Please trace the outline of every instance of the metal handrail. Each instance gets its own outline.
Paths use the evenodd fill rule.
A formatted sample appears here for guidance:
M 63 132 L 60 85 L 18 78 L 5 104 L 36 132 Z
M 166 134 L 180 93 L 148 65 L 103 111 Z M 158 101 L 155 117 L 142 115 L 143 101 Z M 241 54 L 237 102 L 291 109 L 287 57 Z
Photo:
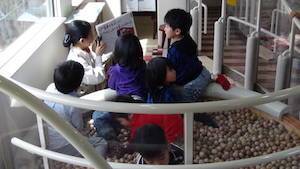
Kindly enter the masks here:
M 135 164 L 117 163 L 109 162 L 113 169 L 150 169 L 154 168 L 167 169 L 229 169 L 238 168 L 256 165 L 282 159 L 299 154 L 300 154 L 300 146 L 296 146 L 298 147 L 291 148 L 283 151 L 265 155 L 245 159 L 230 161 L 213 163 L 203 164 L 178 165 L 139 165 Z M 93 167 L 86 159 L 67 155 L 43 149 L 39 147 L 26 142 L 17 138 L 12 138 L 11 141 L 12 144 L 33 154 L 36 154 L 42 156 L 46 156 L 47 158 L 62 162 L 69 163 L 80 166 L 85 167 Z
M 230 33 L 230 22 L 231 20 L 245 25 L 252 28 L 256 28 L 258 26 L 253 24 L 238 18 L 233 16 L 229 16 L 227 19 L 227 23 L 226 38 L 226 43 L 227 47 L 229 45 Z M 281 37 L 263 28 L 260 28 L 261 32 L 262 32 L 272 37 L 276 38 L 280 38 Z
M 286 9 L 288 14 L 289 13 L 292 12 L 292 8 L 291 8 L 286 0 L 281 0 L 281 2 Z
M 204 7 L 204 29 L 203 33 L 206 34 L 207 34 L 207 26 L 208 12 L 208 8 L 206 4 L 204 4 L 201 0 L 201 5 L 203 9 Z M 199 7 L 199 0 L 195 0 L 196 3 L 197 1 L 198 5 L 197 6 L 192 9 L 198 9 Z
M 248 10 L 249 6 L 249 0 L 242 0 L 244 1 L 241 0 L 239 6 L 240 4 L 240 15 L 239 13 L 240 17 L 239 15 L 240 18 L 244 18 L 246 22 L 247 21 L 249 20 L 249 8 Z M 245 1 L 246 3 L 245 8 L 245 12 L 244 17 L 240 16 L 242 15 L 243 3 L 241 2 Z
M 275 25 L 274 23 L 275 21 L 274 22 L 275 18 L 275 14 L 279 13 L 286 14 L 288 14 L 286 12 L 279 9 L 274 9 L 272 10 L 271 25 L 270 32 L 277 34 L 276 27 L 277 29 L 277 23 L 278 25 L 277 21 Z M 275 30 L 274 32 L 274 28 L 275 26 Z M 277 20 L 277 16 L 276 19 Z

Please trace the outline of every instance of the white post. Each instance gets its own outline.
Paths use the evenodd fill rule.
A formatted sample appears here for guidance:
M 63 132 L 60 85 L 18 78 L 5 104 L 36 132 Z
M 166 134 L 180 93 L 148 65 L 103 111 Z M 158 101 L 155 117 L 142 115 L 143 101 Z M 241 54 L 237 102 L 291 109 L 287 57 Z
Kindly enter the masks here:
M 198 7 L 194 7 L 190 12 L 190 13 L 192 17 L 192 25 L 190 29 L 190 35 L 192 38 L 197 44 L 198 45 L 199 45 L 198 42 L 198 28 L 197 30 L 198 26 Z
M 239 18 L 242 18 L 243 17 L 242 14 L 244 4 L 243 1 L 245 0 L 240 0 L 239 3 Z
M 201 51 L 202 47 L 202 0 L 198 0 L 198 34 L 197 32 L 198 36 L 198 51 Z
M 185 164 L 193 164 L 193 120 L 194 114 L 192 113 L 184 113 L 184 151 Z
M 224 18 L 226 17 L 226 4 L 227 6 L 226 2 L 228 2 L 226 0 L 222 0 L 222 7 L 221 11 L 222 9 L 221 13 L 221 17 Z
M 218 74 L 222 73 L 223 57 L 224 53 L 224 20 L 220 19 L 219 20 L 215 22 L 214 27 L 214 40 L 213 57 L 213 74 Z
M 278 91 L 287 88 L 287 82 L 286 78 L 288 75 L 289 67 L 290 67 L 289 63 L 291 62 L 291 56 L 288 50 L 282 53 L 282 54 L 278 56 L 277 63 L 276 73 L 275 86 L 275 91 Z
M 294 56 L 295 40 L 295 35 L 297 27 L 295 21 L 296 23 L 297 18 L 293 18 L 292 21 L 291 31 L 290 35 L 291 39 L 290 37 L 290 42 L 289 53 L 290 51 L 291 60 L 289 64 L 286 76 L 286 80 L 287 86 L 285 87 L 290 87 L 291 78 L 292 68 L 292 64 L 294 63 L 292 63 Z
M 294 54 L 295 42 L 295 36 L 297 27 L 299 30 L 300 28 L 300 22 L 295 16 L 292 20 L 292 24 L 290 36 L 291 36 L 290 41 L 290 45 L 289 50 L 291 59 L 289 61 L 287 69 L 286 80 L 286 86 L 288 89 L 291 85 L 292 68 L 293 64 L 293 59 L 295 58 Z M 300 112 L 297 112 L 296 107 L 299 106 L 299 96 L 297 97 L 290 97 L 288 100 L 288 104 L 291 108 L 290 113 L 298 118 L 300 118 Z
M 246 7 L 245 12 L 245 21 L 248 22 L 249 22 L 249 0 L 246 0 L 246 5 L 245 9 Z
M 259 39 L 256 35 L 256 32 L 254 32 L 248 37 L 247 42 L 246 54 L 245 73 L 245 79 L 244 86 L 246 89 L 253 90 L 256 82 L 257 77 L 258 57 L 258 53 Z
M 260 23 L 261 17 L 261 0 L 258 0 L 257 9 L 256 23 L 257 22 L 256 26 L 257 24 L 256 28 L 257 36 L 259 37 L 260 36 L 261 22 Z
M 230 15 L 227 19 L 226 25 L 227 23 L 226 30 L 226 46 L 229 46 L 230 34 L 230 27 L 231 27 L 230 23 L 231 19 L 230 21 Z
M 250 23 L 254 24 L 255 20 L 255 15 L 256 7 L 255 3 L 256 5 L 256 0 L 251 0 L 250 9 L 250 18 L 249 19 Z M 251 28 L 250 28 L 249 30 L 249 34 L 250 34 L 255 30 Z
M 207 24 L 208 14 L 208 10 L 207 6 L 208 5 L 202 4 L 202 6 L 204 10 L 204 34 L 207 34 Z
M 39 136 L 41 147 L 41 148 L 46 149 L 46 139 L 44 129 L 43 122 L 42 118 L 41 118 L 37 115 L 36 114 L 37 124 Z M 43 157 L 43 163 L 44 169 L 49 169 L 49 163 L 47 158 L 45 157 Z

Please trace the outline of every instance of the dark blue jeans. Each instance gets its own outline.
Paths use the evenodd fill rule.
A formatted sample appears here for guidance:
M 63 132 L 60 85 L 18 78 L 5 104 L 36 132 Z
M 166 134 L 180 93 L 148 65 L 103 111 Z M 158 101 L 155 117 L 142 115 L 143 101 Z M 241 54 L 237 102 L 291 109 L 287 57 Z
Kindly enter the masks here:
M 107 112 L 103 112 L 95 111 L 93 114 L 94 125 L 96 129 L 97 135 L 98 137 L 102 137 L 106 140 L 113 140 L 117 138 L 117 134 L 115 128 L 116 122 L 112 119 L 111 114 L 112 113 Z

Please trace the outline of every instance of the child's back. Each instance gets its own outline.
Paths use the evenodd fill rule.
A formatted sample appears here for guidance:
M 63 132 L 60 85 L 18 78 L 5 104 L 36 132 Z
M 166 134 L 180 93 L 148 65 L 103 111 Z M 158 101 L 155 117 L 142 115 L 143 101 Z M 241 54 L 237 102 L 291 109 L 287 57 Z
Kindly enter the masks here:
M 176 71 L 177 75 L 176 84 L 180 85 L 184 85 L 189 82 L 195 79 L 201 73 L 202 69 L 202 63 L 198 59 L 197 45 L 191 37 L 190 38 L 189 32 L 192 22 L 192 18 L 190 14 L 181 9 L 171 9 L 166 15 L 164 19 L 166 24 L 165 30 L 166 36 L 174 41 L 168 50 L 167 58 L 170 60 Z
M 84 70 L 83 66 L 79 63 L 74 61 L 68 61 L 61 64 L 55 69 L 54 74 L 54 85 L 53 83 L 48 86 L 46 90 L 48 92 L 57 94 L 62 95 L 64 94 L 76 97 L 79 97 L 76 91 L 79 87 L 81 83 L 82 79 L 84 75 Z M 57 112 L 59 116 L 71 125 L 80 132 L 82 131 L 83 127 L 83 120 L 82 115 L 85 111 L 85 110 L 62 104 L 45 101 L 46 104 L 56 112 Z M 77 156 L 81 156 L 79 152 L 62 136 L 51 126 L 47 125 L 48 128 L 49 148 L 54 151 L 70 155 Z M 99 154 L 104 155 L 106 152 L 107 147 L 107 143 L 104 139 L 100 138 L 93 137 L 88 139 L 90 143 L 94 146 L 96 150 Z
M 168 51 L 167 57 L 172 64 L 177 74 L 176 83 L 178 85 L 184 86 L 183 101 L 191 102 L 198 101 L 203 94 L 207 86 L 211 81 L 211 77 L 210 73 L 202 64 L 198 59 L 197 45 L 190 36 L 189 32 L 192 22 L 192 18 L 190 14 L 185 11 L 181 9 L 173 9 L 168 11 L 164 19 L 166 24 L 165 28 L 166 36 L 174 41 L 173 43 Z
M 180 85 L 184 85 L 198 77 L 201 72 L 203 68 L 201 61 L 198 58 L 197 50 L 197 46 L 196 44 L 191 37 L 187 34 L 180 40 L 173 43 L 168 50 L 167 58 L 171 61 L 177 74 L 176 84 Z
M 82 112 L 84 110 L 57 103 L 45 101 L 46 104 L 56 112 L 58 113 L 58 115 L 70 124 L 79 131 L 82 131 L 83 127 Z M 49 149 L 54 150 L 58 149 L 65 146 L 69 144 L 69 142 L 60 135 L 55 129 L 50 126 L 48 128 L 48 135 Z M 63 94 L 56 89 L 54 83 L 52 83 L 47 87 L 46 92 L 48 92 L 56 94 Z M 77 92 L 73 92 L 68 94 L 68 95 L 77 97 Z
M 108 84 L 109 88 L 116 90 L 119 95 L 129 94 L 130 95 L 135 95 L 139 96 L 144 99 L 145 95 L 145 84 L 144 80 L 145 66 L 142 66 L 138 69 L 132 69 L 118 64 L 114 64 L 116 65 L 111 66 L 108 72 L 109 76 Z
M 116 90 L 119 95 L 136 95 L 144 99 L 146 95 L 144 75 L 145 73 L 145 67 L 146 65 L 143 59 L 143 53 L 141 45 L 138 38 L 132 34 L 127 34 L 119 36 L 116 41 L 115 48 L 113 54 L 113 65 L 109 69 L 108 75 L 109 77 L 108 84 L 109 88 Z

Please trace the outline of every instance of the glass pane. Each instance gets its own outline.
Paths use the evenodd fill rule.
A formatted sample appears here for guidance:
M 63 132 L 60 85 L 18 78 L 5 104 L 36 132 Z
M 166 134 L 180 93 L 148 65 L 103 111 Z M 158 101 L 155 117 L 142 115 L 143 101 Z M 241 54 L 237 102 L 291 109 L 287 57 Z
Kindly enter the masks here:
M 23 33 L 35 22 L 41 17 L 43 17 L 47 16 L 48 4 L 48 0 L 14 0 L 10 1 L 4 0 L 0 2 L 0 52 L 4 50 L 7 46 L 13 42 Z

